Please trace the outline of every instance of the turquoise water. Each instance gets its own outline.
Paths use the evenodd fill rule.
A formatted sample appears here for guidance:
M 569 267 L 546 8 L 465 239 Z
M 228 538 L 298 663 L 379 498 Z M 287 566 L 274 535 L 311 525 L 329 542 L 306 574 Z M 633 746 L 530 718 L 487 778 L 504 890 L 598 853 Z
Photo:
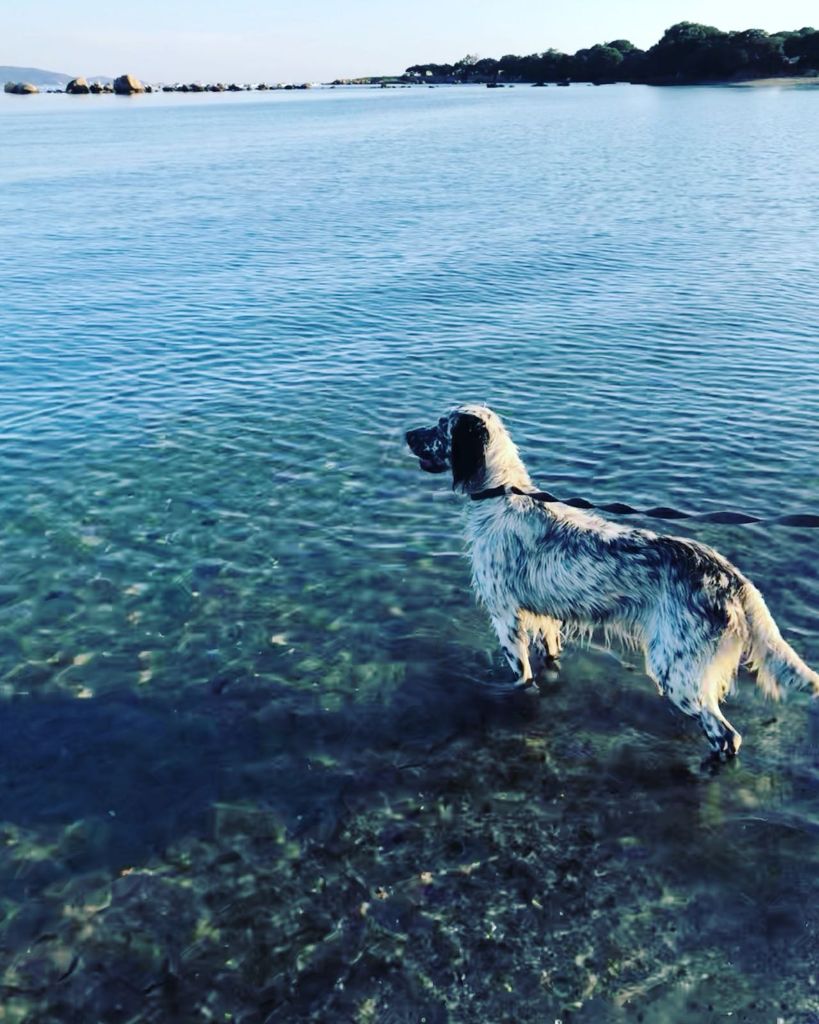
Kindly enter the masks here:
M 705 510 L 728 507 L 763 514 L 819 510 L 819 246 L 819 94 L 809 90 L 595 88 L 490 90 L 467 88 L 139 98 L 0 96 L 0 567 L 0 781 L 0 1019 L 14 1021 L 567 1021 L 725 1021 L 809 1024 L 818 1020 L 819 725 L 806 697 L 766 705 L 746 679 L 727 714 L 746 738 L 740 762 L 714 774 L 701 766 L 703 739 L 661 704 L 635 661 L 593 649 L 568 652 L 561 677 L 536 703 L 496 702 L 485 685 L 505 676 L 492 635 L 470 592 L 457 500 L 441 479 L 420 475 L 402 436 L 462 400 L 485 400 L 504 415 L 538 483 L 560 494 Z M 684 531 L 718 547 L 756 581 L 791 644 L 819 665 L 819 530 L 702 526 Z

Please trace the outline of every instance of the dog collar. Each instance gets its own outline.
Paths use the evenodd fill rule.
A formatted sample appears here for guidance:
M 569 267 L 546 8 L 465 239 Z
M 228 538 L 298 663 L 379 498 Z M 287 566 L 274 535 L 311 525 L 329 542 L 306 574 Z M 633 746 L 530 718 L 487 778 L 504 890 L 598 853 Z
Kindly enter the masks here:
M 509 486 L 501 485 L 499 486 L 470 494 L 471 501 L 479 501 L 509 495 L 525 496 L 537 501 L 545 503 L 558 503 L 561 501 L 550 493 L 545 491 L 527 492 L 515 486 Z M 591 508 L 590 503 L 586 503 L 583 507 Z
M 503 485 L 495 487 L 483 490 L 483 491 L 471 493 L 470 496 L 471 500 L 478 501 L 503 496 L 507 494 L 507 488 Z

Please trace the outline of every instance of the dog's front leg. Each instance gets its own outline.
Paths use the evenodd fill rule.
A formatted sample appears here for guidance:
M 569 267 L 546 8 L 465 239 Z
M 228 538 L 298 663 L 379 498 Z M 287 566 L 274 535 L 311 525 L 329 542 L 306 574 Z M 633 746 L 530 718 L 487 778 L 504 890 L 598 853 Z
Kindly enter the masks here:
M 512 607 L 489 613 L 507 661 L 517 677 L 516 687 L 522 689 L 534 686 L 533 676 L 528 653 L 529 641 L 528 634 L 523 624 L 521 615 L 518 609 Z

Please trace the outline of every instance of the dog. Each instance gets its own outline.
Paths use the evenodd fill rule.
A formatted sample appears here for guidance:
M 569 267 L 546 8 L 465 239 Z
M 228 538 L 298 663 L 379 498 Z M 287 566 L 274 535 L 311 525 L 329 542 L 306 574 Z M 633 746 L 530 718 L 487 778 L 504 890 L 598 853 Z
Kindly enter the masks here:
M 518 679 L 513 689 L 536 689 L 532 662 L 556 666 L 564 637 L 587 637 L 600 628 L 607 642 L 615 639 L 644 652 L 646 670 L 663 696 L 700 724 L 713 754 L 722 761 L 737 754 L 742 736 L 722 714 L 719 704 L 733 687 L 741 662 L 756 673 L 758 685 L 770 697 L 780 697 L 782 687 L 809 687 L 819 696 L 819 678 L 784 640 L 759 591 L 737 568 L 712 548 L 694 541 L 618 524 L 562 503 L 544 503 L 526 494 L 535 490 L 517 449 L 499 416 L 485 405 L 469 404 L 454 409 L 434 426 L 407 431 L 406 442 L 423 470 L 430 473 L 452 472 L 453 489 L 470 498 L 467 508 L 467 536 L 474 589 L 488 612 L 506 659 Z

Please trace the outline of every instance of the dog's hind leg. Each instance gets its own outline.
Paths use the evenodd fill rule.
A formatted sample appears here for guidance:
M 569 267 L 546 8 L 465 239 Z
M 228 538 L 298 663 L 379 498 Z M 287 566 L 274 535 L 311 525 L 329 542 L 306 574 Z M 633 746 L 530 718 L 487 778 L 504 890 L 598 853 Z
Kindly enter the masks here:
M 646 670 L 655 681 L 661 693 L 686 715 L 697 719 L 714 753 L 722 758 L 737 755 L 741 742 L 741 737 L 719 710 L 719 697 L 725 693 L 735 673 L 740 649 L 730 641 L 717 645 L 716 641 L 709 642 L 704 657 L 702 649 L 671 648 L 659 639 L 654 637 L 646 647 Z
M 525 623 L 526 614 L 514 608 L 489 613 L 506 659 L 508 663 L 517 677 L 516 687 L 521 689 L 530 687 L 534 685 L 532 670 L 529 659 L 529 636 Z
M 721 758 L 734 756 L 738 753 L 742 740 L 740 735 L 722 713 L 719 706 L 719 701 L 733 686 L 742 652 L 742 643 L 738 635 L 726 631 L 721 640 L 715 656 L 707 666 L 703 674 L 702 709 L 700 713 L 700 724 L 714 752 Z

